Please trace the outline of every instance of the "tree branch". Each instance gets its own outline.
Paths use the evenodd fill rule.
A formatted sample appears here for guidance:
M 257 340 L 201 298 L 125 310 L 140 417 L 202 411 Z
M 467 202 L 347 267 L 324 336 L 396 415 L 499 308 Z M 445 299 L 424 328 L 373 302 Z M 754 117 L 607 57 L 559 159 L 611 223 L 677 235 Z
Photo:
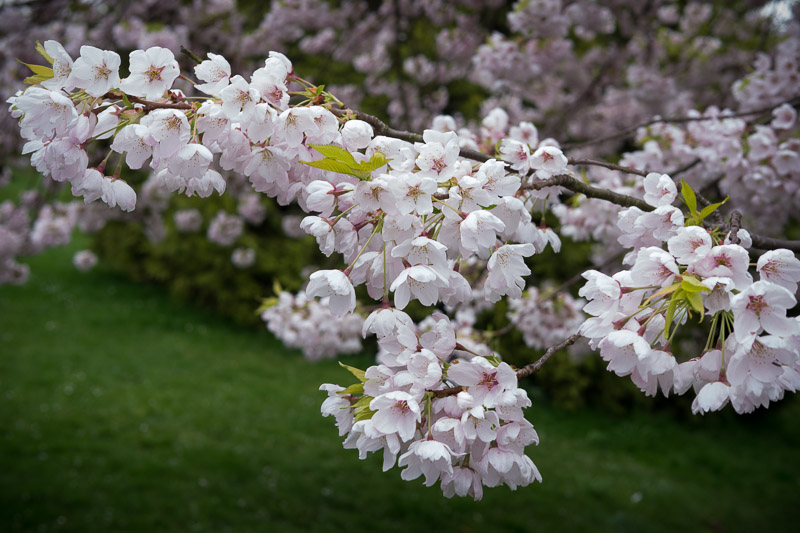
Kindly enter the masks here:
M 182 45 L 181 46 L 181 52 L 194 62 L 198 64 L 202 63 L 204 61 L 199 56 L 189 49 Z
M 646 177 L 650 172 L 640 170 L 630 167 L 626 167 L 603 161 L 587 159 L 581 159 L 569 158 L 567 163 L 574 165 L 585 165 L 598 166 L 630 174 L 640 175 L 638 176 Z
M 644 211 L 652 211 L 656 208 L 637 198 L 608 190 L 591 186 L 569 175 L 557 175 L 545 180 L 538 180 L 522 185 L 520 189 L 531 190 L 540 190 L 544 188 L 558 186 L 563 187 L 573 192 L 582 194 L 589 198 L 594 198 L 604 200 L 625 207 L 637 207 Z
M 134 96 L 126 95 L 129 101 L 143 105 L 147 109 L 167 109 L 188 110 L 192 109 L 192 105 L 188 103 L 169 103 L 153 102 Z
M 578 332 L 563 341 L 547 349 L 543 355 L 536 361 L 517 370 L 516 375 L 519 380 L 539 371 L 551 356 L 557 352 L 575 343 L 581 336 Z M 433 391 L 433 398 L 440 398 L 455 395 L 467 389 L 462 386 L 456 386 L 444 389 Z
M 516 374 L 518 379 L 530 376 L 532 374 L 539 371 L 552 355 L 561 350 L 575 343 L 581 336 L 579 333 L 575 333 L 560 343 L 549 348 L 545 352 L 538 360 L 518 370 Z

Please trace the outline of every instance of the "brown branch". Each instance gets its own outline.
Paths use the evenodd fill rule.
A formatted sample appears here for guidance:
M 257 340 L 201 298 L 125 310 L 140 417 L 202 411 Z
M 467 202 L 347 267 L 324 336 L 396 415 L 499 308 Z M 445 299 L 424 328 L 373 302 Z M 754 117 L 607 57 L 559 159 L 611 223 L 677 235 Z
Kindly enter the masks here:
M 557 352 L 575 343 L 581 336 L 578 332 L 563 341 L 547 349 L 543 355 L 536 361 L 517 370 L 516 375 L 519 380 L 539 371 L 551 356 Z M 444 389 L 433 391 L 433 398 L 441 398 L 458 394 L 467 389 L 462 386 L 455 386 Z
M 537 180 L 523 185 L 520 189 L 533 190 L 539 190 L 544 188 L 558 186 L 563 187 L 573 192 L 583 194 L 589 198 L 594 198 L 604 200 L 625 207 L 637 207 L 644 211 L 652 211 L 656 208 L 637 198 L 612 191 L 608 189 L 603 189 L 591 186 L 569 175 L 557 175 L 545 180 Z
M 624 138 L 635 132 L 640 128 L 659 123 L 684 123 L 700 121 L 716 120 L 720 120 L 745 117 L 753 115 L 762 115 L 770 112 L 781 105 L 788 103 L 792 105 L 796 105 L 800 104 L 800 96 L 796 95 L 793 97 L 773 105 L 749 111 L 715 116 L 683 117 L 678 117 L 656 118 L 631 126 L 612 134 L 600 138 L 577 142 L 564 144 L 563 148 L 572 148 L 583 147 L 602 143 L 603 142 Z
M 191 104 L 183 102 L 181 103 L 176 103 L 154 102 L 120 92 L 119 93 L 111 91 L 103 95 L 102 98 L 106 99 L 116 99 L 120 98 L 124 95 L 128 100 L 130 102 L 141 104 L 148 110 L 159 109 L 168 109 L 189 110 L 193 108 Z
M 530 376 L 532 374 L 539 371 L 552 355 L 561 350 L 575 343 L 581 336 L 579 333 L 575 333 L 560 343 L 549 348 L 545 352 L 538 360 L 518 370 L 516 374 L 518 379 Z
M 697 165 L 701 163 L 701 159 L 698 158 L 684 166 L 679 168 L 672 172 L 667 174 L 674 179 L 678 175 L 689 170 Z
M 587 159 L 581 159 L 569 158 L 567 163 L 574 165 L 585 165 L 598 166 L 626 173 L 638 175 L 644 177 L 646 177 L 650 172 L 640 170 L 630 167 L 626 167 L 603 161 Z
M 796 253 L 800 253 L 800 241 L 779 239 L 766 237 L 754 234 L 750 234 L 754 248 L 765 250 L 772 250 L 782 248 L 787 249 Z
M 204 61 L 199 56 L 189 49 L 182 45 L 181 46 L 181 52 L 194 62 L 198 64 L 202 63 Z
M 167 109 L 188 110 L 192 109 L 192 105 L 188 103 L 170 103 L 154 102 L 146 100 L 130 95 L 126 95 L 129 101 L 143 105 L 145 108 L 150 110 L 155 109 Z
M 729 239 L 732 244 L 739 244 L 740 240 L 738 236 L 738 232 L 740 228 L 741 219 L 742 215 L 738 210 L 734 210 L 730 216 L 730 224 Z

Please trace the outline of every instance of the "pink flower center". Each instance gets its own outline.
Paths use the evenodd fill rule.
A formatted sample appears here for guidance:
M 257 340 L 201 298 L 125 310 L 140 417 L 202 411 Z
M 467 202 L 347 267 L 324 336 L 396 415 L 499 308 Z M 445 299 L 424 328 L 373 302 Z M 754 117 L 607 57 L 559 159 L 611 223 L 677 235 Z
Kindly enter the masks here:
M 767 308 L 767 304 L 764 300 L 763 295 L 755 295 L 749 297 L 749 301 L 746 308 L 755 313 L 759 318 L 763 310 Z
M 162 81 L 161 74 L 165 66 L 159 67 L 152 65 L 145 71 L 145 75 L 149 82 Z
M 718 266 L 724 266 L 729 267 L 731 266 L 731 262 L 729 257 L 725 255 L 721 255 L 717 257 L 716 256 L 715 261 Z
M 496 375 L 496 373 L 484 373 L 481 379 L 477 385 L 480 386 L 485 386 L 491 391 L 495 387 L 499 385 Z
M 395 405 L 395 410 L 399 411 L 401 414 L 405 414 L 409 412 L 410 411 L 410 407 L 408 405 L 407 401 L 403 400 L 404 401 L 398 401 Z

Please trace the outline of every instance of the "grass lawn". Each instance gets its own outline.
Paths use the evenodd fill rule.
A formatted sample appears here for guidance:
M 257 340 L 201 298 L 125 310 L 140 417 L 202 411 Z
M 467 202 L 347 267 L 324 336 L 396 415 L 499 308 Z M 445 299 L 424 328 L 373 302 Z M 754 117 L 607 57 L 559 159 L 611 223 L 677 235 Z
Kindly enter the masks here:
M 343 449 L 332 420 L 319 417 L 320 382 L 349 382 L 349 375 L 331 361 L 311 365 L 264 332 L 241 330 L 220 319 L 168 300 L 157 288 L 132 284 L 101 268 L 84 275 L 70 266 L 75 246 L 33 257 L 31 281 L 23 287 L 0 287 L 0 531 L 436 531 L 440 532 L 517 531 L 791 531 L 796 527 L 800 490 L 800 403 L 793 398 L 757 416 L 711 415 L 681 422 L 664 414 L 611 415 L 594 409 L 568 413 L 535 400 L 528 414 L 543 441 L 529 452 L 545 478 L 543 484 L 517 490 L 487 489 L 483 502 L 443 498 L 438 488 L 401 480 L 397 469 L 382 474 L 378 455 L 359 462 L 355 451 Z M 370 356 L 350 358 L 349 364 L 366 367 Z

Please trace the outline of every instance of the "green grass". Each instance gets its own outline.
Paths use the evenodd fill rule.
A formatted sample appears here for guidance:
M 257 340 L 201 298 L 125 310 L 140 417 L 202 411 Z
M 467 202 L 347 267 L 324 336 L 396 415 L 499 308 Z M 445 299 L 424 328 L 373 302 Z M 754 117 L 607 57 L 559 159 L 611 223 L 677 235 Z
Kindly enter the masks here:
M 331 361 L 311 365 L 265 333 L 239 329 L 225 321 L 171 301 L 155 287 L 131 284 L 101 267 L 86 275 L 73 270 L 70 259 L 77 245 L 31 258 L 32 277 L 25 287 L 0 287 L 0 531 L 460 531 L 717 531 L 792 530 L 796 523 L 800 470 L 797 459 L 800 406 L 793 398 L 757 416 L 739 418 L 724 414 L 679 421 L 665 414 L 614 415 L 595 410 L 569 412 L 549 407 L 536 398 L 528 414 L 542 437 L 542 444 L 529 452 L 543 474 L 545 483 L 517 490 L 487 489 L 483 502 L 443 499 L 438 488 L 401 480 L 397 469 L 382 474 L 379 456 L 358 462 L 355 451 L 343 449 L 331 419 L 320 418 L 321 382 L 347 382 L 348 374 Z M 362 368 L 370 363 L 369 355 L 347 361 Z

